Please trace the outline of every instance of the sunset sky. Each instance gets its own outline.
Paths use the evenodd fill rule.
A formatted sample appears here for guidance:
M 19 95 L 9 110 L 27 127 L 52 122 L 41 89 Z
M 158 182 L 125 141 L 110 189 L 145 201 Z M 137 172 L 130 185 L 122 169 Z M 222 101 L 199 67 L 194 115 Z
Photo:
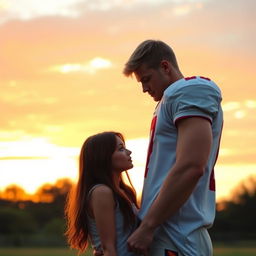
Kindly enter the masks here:
M 127 140 L 127 147 L 133 151 L 134 168 L 130 173 L 139 192 L 141 190 L 150 123 L 155 103 L 148 95 L 143 94 L 135 78 L 125 78 L 122 73 L 123 66 L 136 46 L 145 39 L 160 39 L 170 44 L 176 53 L 180 67 L 184 76 L 200 75 L 210 77 L 222 88 L 224 116 L 225 120 L 220 153 L 216 168 L 217 198 L 227 197 L 241 180 L 256 174 L 256 87 L 255 82 L 256 68 L 256 1 L 252 0 L 63 0 L 0 0 L 0 174 L 0 191 L 10 184 L 17 184 L 22 187 L 29 193 L 33 193 L 41 185 L 46 182 L 54 183 L 60 177 L 77 178 L 77 159 L 81 145 L 87 136 L 101 131 L 112 130 L 122 132 Z

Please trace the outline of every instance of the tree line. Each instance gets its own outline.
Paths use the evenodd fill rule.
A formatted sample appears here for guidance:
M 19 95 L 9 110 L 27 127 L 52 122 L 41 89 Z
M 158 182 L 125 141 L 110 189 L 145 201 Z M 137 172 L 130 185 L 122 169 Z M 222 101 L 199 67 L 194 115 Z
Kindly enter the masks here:
M 9 187 L 2 193 L 13 200 L 0 198 L 0 246 L 66 246 L 65 236 L 64 238 L 65 224 L 64 207 L 67 195 L 70 190 L 72 185 L 71 181 L 67 179 L 57 181 L 54 185 L 45 184 L 41 187 L 34 196 L 34 201 L 30 200 L 20 200 L 24 194 L 22 189 L 16 186 Z
M 255 219 L 256 213 L 256 176 L 251 176 L 240 183 L 234 190 L 233 197 L 229 200 L 224 201 L 217 204 L 217 209 L 215 221 L 213 227 L 208 230 L 213 240 L 225 241 L 226 240 L 234 241 L 245 240 L 256 240 L 256 223 Z
M 0 246 L 67 246 L 64 234 L 65 230 L 65 223 L 64 208 L 67 196 L 72 186 L 72 182 L 67 179 L 62 179 L 51 185 L 43 185 L 36 193 L 34 200 L 24 200 L 24 191 L 20 188 L 16 186 L 7 188 L 2 194 L 7 195 L 7 198 L 0 197 Z M 256 224 L 255 220 L 256 212 L 256 177 L 251 177 L 239 185 L 232 199 L 217 204 L 216 218 L 213 227 L 208 230 L 214 242 L 215 241 L 256 240 Z

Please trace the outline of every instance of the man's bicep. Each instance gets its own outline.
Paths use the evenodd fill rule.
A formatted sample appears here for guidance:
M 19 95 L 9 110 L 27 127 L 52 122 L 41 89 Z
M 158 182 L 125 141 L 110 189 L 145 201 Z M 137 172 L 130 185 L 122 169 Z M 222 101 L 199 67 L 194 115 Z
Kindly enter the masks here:
M 212 134 L 211 123 L 207 119 L 199 117 L 190 117 L 188 118 L 179 120 L 177 123 L 178 131 L 178 135 L 176 157 L 176 161 L 181 161 L 185 164 L 192 164 L 201 166 L 205 166 L 207 162 L 210 153 L 212 142 Z

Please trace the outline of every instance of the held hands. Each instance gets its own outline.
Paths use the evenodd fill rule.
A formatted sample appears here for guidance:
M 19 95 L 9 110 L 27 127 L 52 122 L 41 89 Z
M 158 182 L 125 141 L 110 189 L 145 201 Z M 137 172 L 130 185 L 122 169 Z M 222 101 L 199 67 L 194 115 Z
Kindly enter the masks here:
M 153 239 L 154 231 L 154 229 L 147 227 L 143 225 L 140 225 L 128 239 L 127 241 L 128 245 L 128 250 L 135 253 L 139 255 L 149 256 L 149 248 L 151 243 Z M 103 256 L 104 254 L 102 250 L 96 251 L 98 250 L 94 250 L 93 253 L 94 256 Z
M 144 226 L 146 225 L 141 224 L 128 239 L 127 241 L 128 245 L 128 250 L 137 254 L 147 256 L 149 255 L 149 248 L 151 243 L 153 239 L 154 231 L 154 229 Z
M 95 250 L 94 248 L 93 252 L 93 256 L 103 256 L 104 254 L 102 250 Z

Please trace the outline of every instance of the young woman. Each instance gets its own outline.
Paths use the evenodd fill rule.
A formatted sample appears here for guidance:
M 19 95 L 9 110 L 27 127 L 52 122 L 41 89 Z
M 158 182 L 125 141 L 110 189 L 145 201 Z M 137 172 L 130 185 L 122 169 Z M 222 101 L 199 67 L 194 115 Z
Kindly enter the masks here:
M 130 150 L 126 149 L 124 139 L 121 133 L 113 132 L 104 132 L 91 136 L 86 140 L 81 148 L 79 166 L 79 177 L 78 182 L 69 196 L 66 207 L 67 225 L 66 236 L 71 247 L 76 249 L 82 254 L 86 249 L 89 242 L 98 255 L 101 251 L 104 256 L 131 256 L 136 254 L 127 251 L 127 240 L 129 236 L 135 229 L 137 225 L 136 211 L 137 207 L 136 196 L 134 188 L 125 184 L 122 177 L 121 173 L 133 167 Z M 129 182 L 130 180 L 128 174 L 127 175 Z

